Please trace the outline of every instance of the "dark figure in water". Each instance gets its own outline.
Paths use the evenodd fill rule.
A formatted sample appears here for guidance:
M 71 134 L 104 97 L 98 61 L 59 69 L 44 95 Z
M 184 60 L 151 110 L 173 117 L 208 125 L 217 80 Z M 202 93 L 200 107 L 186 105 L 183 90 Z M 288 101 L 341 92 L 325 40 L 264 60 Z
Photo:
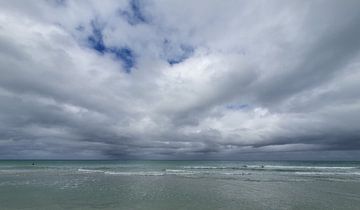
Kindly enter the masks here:
M 261 165 L 261 168 L 264 168 L 264 165 Z
M 33 167 L 35 164 L 33 161 L 32 163 Z

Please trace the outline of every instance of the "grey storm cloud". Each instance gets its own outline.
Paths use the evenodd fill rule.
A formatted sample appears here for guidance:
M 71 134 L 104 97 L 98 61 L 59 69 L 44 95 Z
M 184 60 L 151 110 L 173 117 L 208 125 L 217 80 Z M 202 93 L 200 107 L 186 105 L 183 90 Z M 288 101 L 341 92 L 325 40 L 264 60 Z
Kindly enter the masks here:
M 119 159 L 360 159 L 360 54 L 360 28 L 359 1 L 198 1 L 144 1 L 140 0 L 118 1 L 17 1 L 0 1 L 0 158 Z

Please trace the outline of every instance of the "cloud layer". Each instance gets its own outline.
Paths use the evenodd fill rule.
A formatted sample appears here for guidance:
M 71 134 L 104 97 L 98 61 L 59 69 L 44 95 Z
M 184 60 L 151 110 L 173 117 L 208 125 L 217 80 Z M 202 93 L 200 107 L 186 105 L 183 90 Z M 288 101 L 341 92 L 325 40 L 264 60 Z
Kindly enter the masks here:
M 360 159 L 360 33 L 359 1 L 196 1 L 77 1 L 56 0 L 52 1 L 0 1 L 0 158 L 45 158 L 86 159 L 90 158 L 147 159 Z

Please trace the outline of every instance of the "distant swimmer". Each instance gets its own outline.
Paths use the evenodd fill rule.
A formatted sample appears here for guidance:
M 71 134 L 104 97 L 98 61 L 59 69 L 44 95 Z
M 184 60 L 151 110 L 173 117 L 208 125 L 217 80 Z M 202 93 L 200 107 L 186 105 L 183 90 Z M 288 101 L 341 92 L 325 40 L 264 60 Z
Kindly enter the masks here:
M 35 164 L 33 161 L 32 163 L 33 167 Z
M 264 168 L 264 165 L 261 165 L 261 168 Z
M 247 165 L 243 165 L 244 169 L 245 168 L 249 167 Z

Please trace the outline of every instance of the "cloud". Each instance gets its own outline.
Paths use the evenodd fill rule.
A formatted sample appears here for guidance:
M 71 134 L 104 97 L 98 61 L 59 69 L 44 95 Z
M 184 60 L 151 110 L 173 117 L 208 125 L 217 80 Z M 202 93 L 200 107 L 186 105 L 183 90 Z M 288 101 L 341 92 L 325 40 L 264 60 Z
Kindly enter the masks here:
M 41 1 L 34 3 L 19 1 L 3 2 L 0 13 L 0 158 L 65 158 L 176 159 L 359 159 L 360 120 L 360 54 L 359 29 L 360 17 L 356 9 L 360 6 L 357 1 L 340 2 L 336 1 L 289 2 L 279 1 L 270 2 L 256 1 L 135 1 Z

